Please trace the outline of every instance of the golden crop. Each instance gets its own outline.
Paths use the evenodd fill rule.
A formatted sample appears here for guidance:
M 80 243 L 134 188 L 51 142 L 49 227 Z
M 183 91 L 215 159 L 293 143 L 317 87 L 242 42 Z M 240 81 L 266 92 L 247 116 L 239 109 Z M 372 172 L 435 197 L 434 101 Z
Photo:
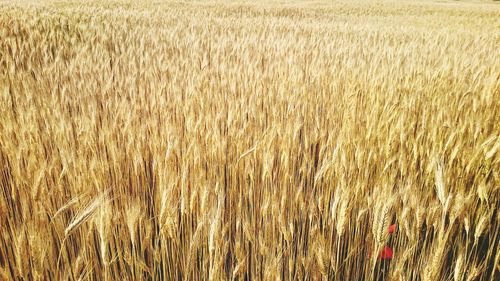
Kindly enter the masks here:
M 498 210 L 500 198 L 500 6 L 492 2 L 422 1 L 244 1 L 17 1 L 0 1 L 0 280 L 460 280 L 498 280 L 500 276 L 500 214 Z M 385 246 L 393 250 L 393 259 L 380 259 Z M 387 228 L 396 223 L 396 230 L 390 235 Z

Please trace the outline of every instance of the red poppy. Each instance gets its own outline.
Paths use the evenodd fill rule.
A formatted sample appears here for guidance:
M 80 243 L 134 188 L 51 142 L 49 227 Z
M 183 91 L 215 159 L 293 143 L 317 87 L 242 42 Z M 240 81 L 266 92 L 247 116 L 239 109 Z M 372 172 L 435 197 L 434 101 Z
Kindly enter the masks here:
M 396 229 L 396 224 L 393 224 L 388 227 L 388 232 L 389 234 L 393 233 Z
M 393 251 L 390 247 L 386 246 L 384 248 L 379 254 L 378 258 L 384 260 L 388 259 L 392 259 L 393 255 Z

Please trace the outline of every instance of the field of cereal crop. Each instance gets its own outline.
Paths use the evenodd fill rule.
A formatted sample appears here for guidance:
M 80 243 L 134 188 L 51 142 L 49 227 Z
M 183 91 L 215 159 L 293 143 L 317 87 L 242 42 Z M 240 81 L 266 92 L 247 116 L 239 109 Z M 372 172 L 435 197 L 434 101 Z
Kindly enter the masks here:
M 500 213 L 500 3 L 492 1 L 276 1 L 127 1 L 62 1 L 0 0 L 0 280 L 460 280 L 498 280 L 500 276 Z

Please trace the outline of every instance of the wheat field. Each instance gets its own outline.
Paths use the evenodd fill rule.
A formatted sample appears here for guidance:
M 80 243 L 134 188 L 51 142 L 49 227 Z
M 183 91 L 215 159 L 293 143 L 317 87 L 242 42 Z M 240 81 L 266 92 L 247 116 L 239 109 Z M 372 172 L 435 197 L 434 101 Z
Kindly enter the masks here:
M 228 1 L 58 1 L 0 1 L 0 280 L 468 280 L 500 280 L 500 174 L 500 4 L 490 1 Z

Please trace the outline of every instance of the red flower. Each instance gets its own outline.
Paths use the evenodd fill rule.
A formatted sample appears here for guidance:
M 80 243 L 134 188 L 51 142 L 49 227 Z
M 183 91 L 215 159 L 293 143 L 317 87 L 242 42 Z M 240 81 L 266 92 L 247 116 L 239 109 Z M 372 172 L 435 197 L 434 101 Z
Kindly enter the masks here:
M 390 225 L 388 229 L 388 233 L 390 233 L 390 234 L 394 232 L 396 229 L 396 224 L 391 224 L 393 225 Z
M 393 255 L 393 252 L 391 248 L 387 246 L 384 247 L 384 248 L 379 254 L 378 258 L 384 260 L 388 259 L 392 259 Z

